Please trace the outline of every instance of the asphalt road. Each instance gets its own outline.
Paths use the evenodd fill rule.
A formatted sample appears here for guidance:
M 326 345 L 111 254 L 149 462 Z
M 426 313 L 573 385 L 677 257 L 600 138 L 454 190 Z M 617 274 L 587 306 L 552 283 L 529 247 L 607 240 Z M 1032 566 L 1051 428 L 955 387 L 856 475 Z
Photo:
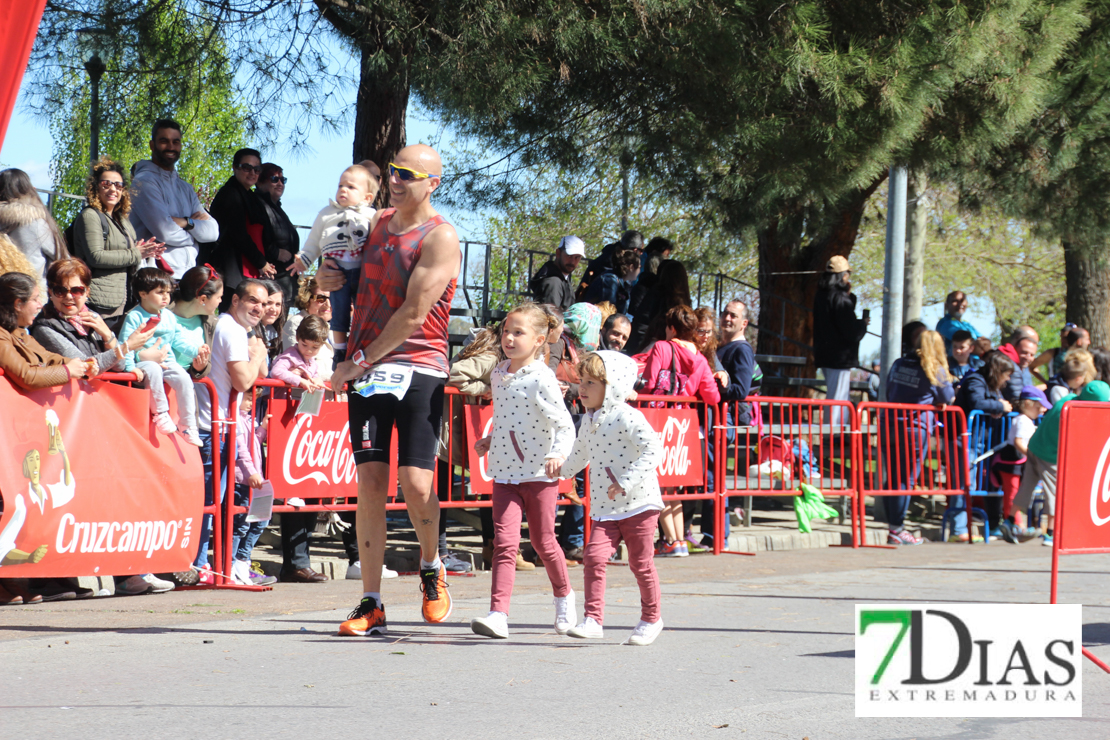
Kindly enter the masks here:
M 856 602 L 1048 602 L 1050 551 L 1035 544 L 929 545 L 892 551 L 837 548 L 657 561 L 663 585 L 665 630 L 655 644 L 644 649 L 619 645 L 639 619 L 638 593 L 627 568 L 611 566 L 605 639 L 586 642 L 553 634 L 550 589 L 541 571 L 519 574 L 507 641 L 474 636 L 467 623 L 488 609 L 489 575 L 451 579 L 454 609 L 446 624 L 428 625 L 420 620 L 417 578 L 387 580 L 384 592 L 390 631 L 385 638 L 338 638 L 334 631 L 361 594 L 357 581 L 280 586 L 267 593 L 197 591 L 1 608 L 0 618 L 0 738 L 274 738 L 373 737 L 398 738 L 853 738 L 1110 738 L 1110 677 L 1088 662 L 1084 669 L 1084 719 L 856 719 L 853 698 L 853 615 Z M 1060 601 L 1084 604 L 1085 642 L 1097 656 L 1110 661 L 1110 598 L 1105 595 L 1110 556 L 1075 556 L 1064 559 Z M 572 569 L 572 584 L 581 591 L 582 569 Z

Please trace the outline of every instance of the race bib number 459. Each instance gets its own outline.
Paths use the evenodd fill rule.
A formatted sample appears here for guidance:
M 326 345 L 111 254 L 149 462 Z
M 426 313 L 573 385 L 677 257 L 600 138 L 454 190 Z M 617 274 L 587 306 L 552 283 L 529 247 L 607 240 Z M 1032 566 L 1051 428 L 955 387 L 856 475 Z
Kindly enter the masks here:
M 393 394 L 398 400 L 403 399 L 411 383 L 413 371 L 411 366 L 392 364 L 382 364 L 375 367 L 353 385 L 355 392 L 365 397 L 381 394 Z

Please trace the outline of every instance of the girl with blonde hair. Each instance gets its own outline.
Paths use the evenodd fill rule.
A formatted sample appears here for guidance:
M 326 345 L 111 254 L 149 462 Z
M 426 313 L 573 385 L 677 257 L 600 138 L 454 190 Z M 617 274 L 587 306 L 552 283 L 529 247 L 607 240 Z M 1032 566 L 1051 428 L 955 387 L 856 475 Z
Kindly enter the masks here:
M 932 406 L 940 411 L 953 402 L 955 395 L 949 374 L 941 336 L 936 331 L 930 331 L 920 322 L 912 322 L 903 328 L 904 356 L 892 363 L 887 380 L 887 399 L 890 403 Z M 936 412 L 930 411 L 883 410 L 880 420 L 880 449 L 885 451 L 888 474 L 892 489 L 913 490 L 922 471 L 929 447 L 928 443 L 936 424 Z M 903 527 L 909 503 L 908 496 L 881 496 L 889 528 L 888 545 L 916 545 L 924 542 Z

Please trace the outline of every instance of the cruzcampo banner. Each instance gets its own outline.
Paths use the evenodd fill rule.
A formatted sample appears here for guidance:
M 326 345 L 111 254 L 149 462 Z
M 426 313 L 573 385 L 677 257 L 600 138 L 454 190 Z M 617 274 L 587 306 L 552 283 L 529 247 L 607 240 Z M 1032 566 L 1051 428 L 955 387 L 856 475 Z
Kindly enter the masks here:
M 168 437 L 156 432 L 151 422 L 148 391 L 97 381 L 73 381 L 63 386 L 30 392 L 19 391 L 7 378 L 0 378 L 0 494 L 4 506 L 0 515 L 0 578 L 112 575 L 173 572 L 187 569 L 195 556 L 203 503 L 203 472 L 198 448 L 187 443 L 179 434 Z

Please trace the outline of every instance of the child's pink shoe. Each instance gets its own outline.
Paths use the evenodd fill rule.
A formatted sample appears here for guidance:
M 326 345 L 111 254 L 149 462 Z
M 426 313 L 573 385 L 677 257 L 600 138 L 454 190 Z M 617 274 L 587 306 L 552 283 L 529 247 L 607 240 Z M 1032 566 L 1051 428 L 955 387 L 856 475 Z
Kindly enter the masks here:
M 168 413 L 164 412 L 154 414 L 153 418 L 154 424 L 159 431 L 166 435 L 171 435 L 177 432 L 177 428 L 171 419 Z

